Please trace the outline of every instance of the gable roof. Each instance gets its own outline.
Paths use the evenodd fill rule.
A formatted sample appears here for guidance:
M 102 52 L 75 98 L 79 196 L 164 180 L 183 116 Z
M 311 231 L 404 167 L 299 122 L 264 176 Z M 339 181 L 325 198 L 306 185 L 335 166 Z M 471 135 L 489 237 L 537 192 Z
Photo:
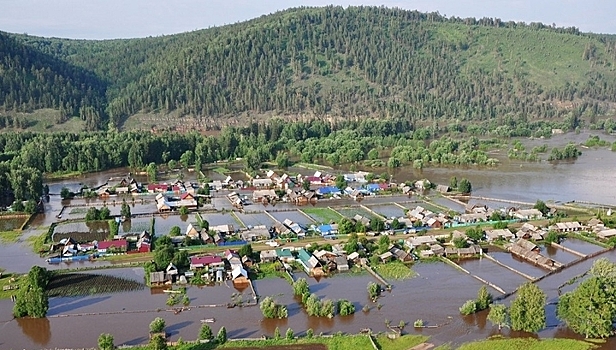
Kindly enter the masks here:
M 299 250 L 298 257 L 301 262 L 306 266 L 310 268 L 314 268 L 320 266 L 320 264 L 317 258 L 304 249 L 300 249 L 302 250 Z
M 118 248 L 127 247 L 129 243 L 124 239 L 120 239 L 122 240 L 102 241 L 98 242 L 97 245 L 97 249 L 101 250 L 102 249 L 107 249 L 113 246 Z
M 207 265 L 219 263 L 222 263 L 222 258 L 219 256 L 205 255 L 207 256 L 195 256 L 191 257 L 191 265 Z

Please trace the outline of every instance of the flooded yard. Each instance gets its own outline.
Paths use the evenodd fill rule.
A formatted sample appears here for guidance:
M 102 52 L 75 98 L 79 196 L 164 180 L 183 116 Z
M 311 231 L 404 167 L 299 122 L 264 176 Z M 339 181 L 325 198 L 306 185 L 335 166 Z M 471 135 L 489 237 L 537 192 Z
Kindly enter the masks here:
M 586 255 L 594 253 L 604 249 L 603 247 L 587 242 L 583 240 L 572 238 L 566 238 L 559 244 L 568 248 Z
M 109 224 L 107 221 L 96 221 L 92 222 L 79 222 L 63 223 L 56 226 L 52 238 L 53 242 L 58 242 L 64 238 L 72 238 L 79 242 L 83 243 L 90 242 L 94 240 L 102 241 L 108 238 L 110 233 Z
M 227 213 L 206 213 L 201 215 L 203 219 L 209 222 L 210 226 L 225 225 L 230 224 L 239 229 L 240 225 L 237 221 L 234 216 Z
M 393 204 L 381 204 L 377 205 L 365 205 L 373 211 L 378 213 L 382 215 L 387 218 L 394 218 L 392 217 L 398 218 L 404 216 L 404 209 L 397 205 Z
M 465 206 L 446 198 L 439 196 L 435 196 L 431 198 L 431 201 L 440 206 L 448 208 L 459 213 L 464 213 L 465 211 Z
M 270 227 L 275 223 L 267 214 L 263 213 L 256 213 L 246 214 L 239 212 L 233 212 L 246 226 L 257 226 L 264 225 Z
M 571 253 L 559 248 L 554 247 L 550 245 L 546 245 L 548 246 L 541 247 L 541 254 L 548 257 L 557 262 L 564 264 L 571 262 L 580 258 L 581 257 Z
M 372 219 L 376 218 L 383 219 L 385 218 L 378 216 L 377 216 L 362 208 L 358 206 L 354 206 L 352 207 L 334 207 L 335 210 L 342 215 L 348 218 L 352 218 L 356 215 L 360 215 L 367 218 Z
M 488 254 L 500 262 L 514 269 L 532 277 L 537 278 L 547 274 L 550 270 L 545 270 L 521 259 L 521 258 L 514 257 L 511 253 L 507 252 L 497 251 L 490 251 Z
M 509 292 L 514 290 L 520 285 L 528 281 L 526 278 L 507 269 L 488 259 L 483 258 L 481 259 L 462 259 L 455 262 L 472 274 L 477 276 L 501 288 L 506 292 Z M 494 295 L 501 295 L 498 292 Z
M 277 220 L 283 222 L 287 219 L 299 224 L 304 227 L 307 227 L 316 223 L 312 219 L 297 210 L 291 211 L 282 211 L 278 212 L 272 211 L 268 212 Z

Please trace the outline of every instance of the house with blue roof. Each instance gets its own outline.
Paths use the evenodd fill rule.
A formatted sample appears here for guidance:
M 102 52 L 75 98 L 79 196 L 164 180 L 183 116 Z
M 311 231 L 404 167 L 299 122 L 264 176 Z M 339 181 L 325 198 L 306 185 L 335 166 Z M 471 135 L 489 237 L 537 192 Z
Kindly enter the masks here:
M 381 189 L 379 184 L 371 183 L 366 185 L 366 190 L 372 193 L 374 193 L 380 191 Z
M 340 189 L 339 189 L 335 186 L 327 186 L 317 189 L 317 194 L 322 196 L 327 195 L 340 195 L 341 193 Z
M 319 226 L 318 226 L 316 230 L 323 236 L 329 235 L 333 235 L 338 234 L 338 225 L 336 224 L 324 224 Z

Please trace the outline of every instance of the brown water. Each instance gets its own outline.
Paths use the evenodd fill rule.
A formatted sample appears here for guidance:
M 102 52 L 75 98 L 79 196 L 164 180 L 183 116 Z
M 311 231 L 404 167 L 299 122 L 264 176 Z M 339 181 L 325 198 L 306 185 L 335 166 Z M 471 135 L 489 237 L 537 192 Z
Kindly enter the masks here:
M 597 245 L 581 240 L 573 238 L 566 238 L 559 244 L 563 246 L 584 254 L 590 254 L 594 253 L 603 249 L 603 248 Z
M 483 258 L 481 259 L 462 259 L 455 262 L 457 263 L 472 274 L 477 276 L 501 288 L 506 292 L 509 292 L 514 290 L 520 285 L 528 281 L 526 278 L 507 269 L 488 259 Z M 501 295 L 498 292 L 494 295 Z
M 418 277 L 403 281 L 393 281 L 394 289 L 378 301 L 383 305 L 379 311 L 374 304 L 368 313 L 363 313 L 360 308 L 367 303 L 366 285 L 372 278 L 367 275 L 340 276 L 311 282 L 317 295 L 335 299 L 346 298 L 355 304 L 358 311 L 354 316 L 325 319 L 308 317 L 291 294 L 291 287 L 282 279 L 257 280 L 256 287 L 261 296 L 272 295 L 289 307 L 289 320 L 264 320 L 258 307 L 193 309 L 176 315 L 163 311 L 111 315 L 56 317 L 60 315 L 87 312 L 165 309 L 166 294 L 152 294 L 149 290 L 118 294 L 76 298 L 53 298 L 50 302 L 50 317 L 40 320 L 11 320 L 12 302 L 0 299 L 0 320 L 7 322 L 0 325 L 0 349 L 29 349 L 61 347 L 94 347 L 101 332 L 113 333 L 117 344 L 135 344 L 147 342 L 147 325 L 156 316 L 165 317 L 172 340 L 197 338 L 201 318 L 215 317 L 214 332 L 222 325 L 227 327 L 230 337 L 257 337 L 263 334 L 272 334 L 276 326 L 282 329 L 290 327 L 300 334 L 310 327 L 316 332 L 332 333 L 339 331 L 355 333 L 361 328 L 370 327 L 376 331 L 385 331 L 385 318 L 396 324 L 401 320 L 411 323 L 420 317 L 430 325 L 443 325 L 438 328 L 427 328 L 420 331 L 437 343 L 450 342 L 457 344 L 499 333 L 485 321 L 486 312 L 468 317 L 459 317 L 458 307 L 465 301 L 474 298 L 481 282 L 447 265 L 436 263 L 416 265 Z M 540 199 L 564 202 L 575 200 L 616 205 L 616 190 L 612 168 L 606 164 L 615 164 L 616 154 L 606 149 L 583 150 L 584 154 L 573 162 L 549 163 L 530 163 L 507 160 L 505 150 L 495 155 L 502 163 L 494 168 L 430 168 L 419 171 L 405 166 L 394 171 L 394 182 L 427 178 L 434 182 L 447 184 L 451 176 L 466 177 L 472 182 L 474 195 L 530 202 Z M 65 203 L 53 194 L 45 205 L 45 214 L 38 215 L 18 243 L 0 246 L 0 266 L 11 271 L 25 272 L 35 263 L 50 268 L 65 268 L 69 266 L 90 266 L 101 262 L 72 264 L 48 265 L 25 245 L 26 237 L 39 233 L 56 220 L 55 216 Z M 465 268 L 507 290 L 523 281 L 520 276 L 484 259 L 462 262 Z M 548 302 L 556 302 L 558 295 L 557 286 L 586 271 L 593 263 L 590 259 L 543 279 L 538 284 L 548 295 Z M 64 185 L 76 191 L 84 184 L 91 186 L 100 185 L 113 176 L 126 176 L 126 168 L 87 175 L 80 179 L 63 180 L 50 183 L 50 193 L 57 194 Z M 232 294 L 238 292 L 232 287 L 223 286 L 188 289 L 192 305 L 230 302 Z M 489 252 L 500 262 L 538 278 L 548 272 L 502 252 Z M 548 328 L 538 333 L 540 337 L 577 337 L 557 322 L 553 304 L 546 307 L 548 313 Z M 526 142 L 561 147 L 569 141 L 582 142 L 589 134 L 568 134 L 548 140 L 535 140 Z M 580 240 L 566 239 L 562 245 L 586 254 L 602 249 Z M 407 196 L 371 198 L 361 201 L 363 205 L 410 200 Z M 352 199 L 317 202 L 318 207 L 357 205 Z M 217 209 L 231 208 L 222 191 L 212 202 Z M 142 279 L 141 269 L 104 270 Z M 229 214 L 212 214 L 210 224 L 229 223 Z M 547 251 L 564 261 L 572 258 L 563 251 Z M 612 251 L 600 255 L 616 262 L 616 253 Z M 278 203 L 276 209 L 295 208 L 292 204 Z M 616 341 L 610 340 L 603 348 L 616 348 Z M 513 336 L 526 335 L 503 330 L 502 334 Z M 246 209 L 257 210 L 265 208 L 261 203 Z M 261 216 L 253 222 L 267 221 Z M 416 333 L 411 327 L 407 327 L 407 332 Z
M 508 252 L 494 251 L 489 251 L 489 255 L 505 265 L 532 277 L 537 278 L 547 274 L 550 270 L 543 269 L 515 256 Z
M 256 281 L 256 289 L 261 296 L 271 295 L 288 306 L 289 318 L 285 320 L 264 320 L 258 307 L 249 307 L 228 309 L 224 307 L 212 308 L 197 308 L 175 315 L 166 311 L 155 312 L 158 308 L 165 309 L 166 294 L 152 294 L 147 290 L 109 295 L 69 298 L 51 298 L 48 317 L 44 321 L 24 319 L 19 321 L 9 321 L 12 303 L 7 300 L 0 301 L 0 319 L 8 321 L 0 327 L 2 348 L 79 347 L 95 346 L 98 335 L 104 331 L 113 334 L 117 344 L 137 344 L 147 342 L 147 326 L 155 316 L 163 317 L 167 322 L 167 328 L 172 340 L 196 338 L 200 324 L 199 319 L 214 317 L 217 321 L 213 326 L 214 330 L 223 325 L 227 327 L 230 337 L 257 337 L 263 334 L 272 335 L 276 327 L 283 329 L 289 327 L 302 335 L 310 327 L 317 333 L 331 333 L 339 331 L 357 333 L 361 328 L 370 327 L 377 331 L 385 331 L 385 318 L 396 324 L 401 320 L 411 323 L 419 317 L 431 325 L 451 322 L 450 317 L 458 318 L 456 308 L 466 300 L 473 297 L 481 283 L 447 265 L 434 263 L 417 265 L 418 278 L 395 282 L 393 290 L 378 300 L 382 307 L 379 311 L 367 297 L 366 286 L 373 278 L 367 274 L 357 275 L 343 275 L 318 281 L 310 279 L 311 291 L 320 296 L 336 300 L 342 298 L 348 299 L 356 305 L 356 315 L 331 319 L 308 317 L 302 307 L 293 296 L 291 286 L 284 279 L 269 279 Z M 222 285 L 214 287 L 190 287 L 187 291 L 193 306 L 207 304 L 225 304 L 231 301 L 231 296 L 238 291 L 231 286 Z M 121 277 L 140 279 L 143 273 L 141 269 L 116 269 L 103 271 L 99 273 L 112 273 Z M 108 312 L 134 312 L 114 315 L 93 315 L 58 317 L 64 315 L 103 311 Z M 360 310 L 367 303 L 372 309 L 366 313 Z M 250 300 L 250 296 L 244 291 L 244 300 Z M 456 289 L 456 295 L 450 295 L 450 291 Z
M 550 246 L 546 246 L 541 248 L 541 254 L 548 257 L 553 260 L 560 263 L 565 264 L 569 263 L 576 260 L 580 258 L 580 257 L 576 255 L 556 247 Z

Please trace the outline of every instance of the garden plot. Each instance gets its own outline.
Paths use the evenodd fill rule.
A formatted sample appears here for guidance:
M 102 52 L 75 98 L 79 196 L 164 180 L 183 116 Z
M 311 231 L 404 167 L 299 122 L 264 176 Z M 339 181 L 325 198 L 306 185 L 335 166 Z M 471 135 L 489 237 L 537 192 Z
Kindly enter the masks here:
M 51 278 L 47 287 L 47 290 L 50 297 L 87 296 L 85 295 L 101 294 L 139 290 L 145 288 L 145 285 L 136 281 L 108 275 L 75 273 L 67 273 L 65 274 L 59 274 Z
M 268 227 L 273 226 L 274 222 L 267 214 L 263 213 L 246 214 L 244 213 L 237 212 L 233 213 L 248 227 L 253 226 L 251 227 L 264 225 Z
M 209 222 L 210 226 L 225 225 L 230 224 L 228 225 L 240 226 L 240 224 L 234 216 L 230 214 L 219 213 L 215 213 L 211 214 L 209 213 L 207 214 L 202 214 L 203 219 Z
M 348 207 L 334 208 L 335 210 L 344 216 L 348 218 L 352 218 L 356 215 L 360 215 L 367 218 L 372 219 L 376 218 L 381 219 L 385 219 L 381 216 L 377 216 L 366 210 L 358 206 L 356 207 Z
M 297 210 L 292 211 L 272 212 L 269 213 L 278 221 L 283 222 L 287 219 L 306 227 L 316 223 L 308 217 Z
M 12 217 L 8 218 L 0 216 L 0 232 L 5 231 L 11 231 L 19 229 L 29 217 L 24 215 L 25 216 L 17 217 Z
M 403 217 L 405 213 L 404 214 L 404 210 L 400 207 L 394 204 L 381 204 L 379 205 L 367 205 L 367 207 L 371 209 L 371 210 L 380 214 L 388 218 L 397 217 L 395 218 Z
M 57 243 L 64 238 L 72 238 L 78 242 L 83 243 L 90 242 L 96 240 L 100 241 L 108 238 L 110 231 L 108 221 L 95 221 L 93 222 L 81 222 L 65 223 L 57 225 L 54 229 L 53 236 L 53 241 Z
M 315 207 L 305 207 L 300 210 L 309 216 L 318 223 L 322 223 L 326 224 L 335 223 L 342 219 L 342 216 L 333 210 L 329 208 Z

